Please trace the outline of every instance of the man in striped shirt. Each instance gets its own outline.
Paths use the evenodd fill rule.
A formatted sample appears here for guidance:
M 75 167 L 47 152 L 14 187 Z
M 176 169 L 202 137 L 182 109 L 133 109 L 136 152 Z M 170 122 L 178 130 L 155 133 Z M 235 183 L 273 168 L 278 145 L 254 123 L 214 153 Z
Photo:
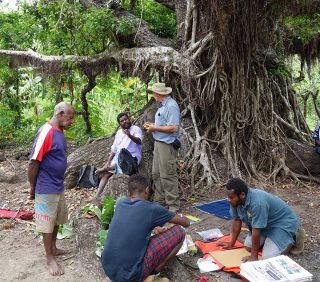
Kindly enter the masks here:
M 31 186 L 30 193 L 30 200 L 35 199 L 35 208 L 36 230 L 42 232 L 47 261 L 47 265 L 50 273 L 54 276 L 64 274 L 63 269 L 56 263 L 55 256 L 64 254 L 67 252 L 56 247 L 56 239 L 59 225 L 67 222 L 68 216 L 67 207 L 64 195 L 64 174 L 67 168 L 66 141 L 63 130 L 70 128 L 73 122 L 75 113 L 71 105 L 64 102 L 55 105 L 53 118 L 41 127 L 36 136 L 30 157 L 28 169 L 28 178 Z

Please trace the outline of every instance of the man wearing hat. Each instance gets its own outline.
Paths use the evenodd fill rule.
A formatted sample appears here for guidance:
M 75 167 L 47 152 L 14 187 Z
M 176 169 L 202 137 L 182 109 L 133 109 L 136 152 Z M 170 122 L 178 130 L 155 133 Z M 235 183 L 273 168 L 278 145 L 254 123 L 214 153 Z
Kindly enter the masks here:
M 166 87 L 165 83 L 155 83 L 147 92 L 152 92 L 155 100 L 160 103 L 159 107 L 155 115 L 155 123 L 147 122 L 143 125 L 148 133 L 152 133 L 155 140 L 153 164 L 152 169 L 152 175 L 155 187 L 154 188 L 154 201 L 164 206 L 167 206 L 170 210 L 175 212 L 179 210 L 180 206 L 178 184 L 177 163 L 176 165 L 177 151 L 180 144 L 179 139 L 180 111 L 178 104 L 170 95 L 172 88 Z

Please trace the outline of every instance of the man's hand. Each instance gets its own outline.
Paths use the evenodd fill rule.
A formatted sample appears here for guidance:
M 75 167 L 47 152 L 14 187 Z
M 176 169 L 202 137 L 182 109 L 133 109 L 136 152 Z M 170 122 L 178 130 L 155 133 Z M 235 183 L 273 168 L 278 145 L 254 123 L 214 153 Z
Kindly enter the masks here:
M 100 175 L 105 172 L 106 172 L 110 169 L 111 163 L 112 162 L 108 162 L 101 168 L 97 169 L 95 173 L 96 175 Z
M 129 137 L 133 142 L 140 145 L 141 144 L 141 140 L 140 138 L 135 136 L 130 133 L 129 129 L 123 129 L 123 133 Z
M 97 169 L 96 171 L 96 175 L 100 175 L 102 173 L 106 172 L 108 169 L 108 165 L 107 167 L 108 164 L 109 163 L 106 164 L 102 167 Z
M 155 131 L 155 127 L 153 123 L 147 122 L 145 122 L 143 126 L 147 131 L 147 133 L 151 133 Z
M 29 193 L 29 200 L 34 200 L 35 198 L 35 188 L 33 187 L 31 187 Z
M 111 161 L 108 161 L 104 167 L 104 170 L 107 171 L 111 169 Z
M 165 228 L 158 226 L 154 228 L 153 231 L 154 234 L 157 235 L 167 230 L 165 229 L 167 228 Z
M 190 226 L 190 221 L 185 217 L 177 214 L 168 222 L 170 223 L 177 224 L 182 226 L 186 228 Z
M 123 133 L 129 137 L 129 139 L 131 135 L 129 129 L 123 129 Z
M 251 255 L 249 256 L 247 256 L 242 258 L 242 262 L 245 262 L 243 263 L 250 261 L 257 261 L 258 259 L 259 258 Z
M 224 242 L 218 241 L 217 244 L 217 246 L 222 246 L 224 250 L 225 249 L 232 249 L 234 246 L 235 245 L 230 242 Z
M 30 160 L 28 167 L 28 178 L 30 185 L 29 199 L 32 200 L 36 199 L 35 198 L 35 190 L 37 178 L 39 170 L 40 162 L 36 160 Z
M 97 176 L 98 176 L 104 172 L 105 172 L 105 168 L 103 167 L 98 169 L 97 169 L 95 173 Z

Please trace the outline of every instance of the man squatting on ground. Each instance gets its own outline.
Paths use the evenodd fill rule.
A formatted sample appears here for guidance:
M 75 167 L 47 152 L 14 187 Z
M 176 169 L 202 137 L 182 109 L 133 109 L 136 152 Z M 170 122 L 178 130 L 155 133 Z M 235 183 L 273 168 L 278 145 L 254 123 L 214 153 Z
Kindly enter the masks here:
M 30 199 L 35 199 L 35 213 L 36 231 L 43 233 L 43 241 L 46 254 L 48 268 L 51 275 L 62 275 L 65 271 L 56 263 L 55 256 L 66 254 L 67 252 L 56 247 L 56 239 L 59 225 L 67 222 L 68 218 L 68 213 L 64 193 L 64 175 L 67 168 L 66 141 L 63 131 L 71 126 L 73 122 L 75 113 L 71 105 L 61 102 L 55 106 L 53 118 L 41 127 L 36 136 L 30 157 L 28 169 L 28 178 L 31 186 L 30 193 Z
M 179 226 L 188 227 L 190 224 L 186 218 L 176 214 L 155 203 L 148 201 L 150 194 L 150 190 L 148 180 L 142 175 L 137 174 L 130 177 L 128 184 L 128 197 L 121 199 L 117 202 L 115 212 L 109 228 L 108 235 L 101 258 L 103 268 L 106 274 L 112 281 L 119 282 L 136 282 L 141 281 L 150 275 L 155 274 L 161 270 L 178 252 L 184 240 L 185 234 L 184 229 Z M 161 228 L 167 222 L 178 224 L 168 229 Z M 150 237 L 152 230 L 155 235 Z
M 98 190 L 93 200 L 96 201 L 102 192 L 110 177 L 115 173 L 121 173 L 121 170 L 118 164 L 118 157 L 120 152 L 123 148 L 128 150 L 131 155 L 136 158 L 138 166 L 140 164 L 142 156 L 141 150 L 143 138 L 143 134 L 141 130 L 138 126 L 132 125 L 131 121 L 127 113 L 120 113 L 117 117 L 117 121 L 120 127 L 116 134 L 111 150 L 108 160 L 104 166 L 96 171 L 96 173 L 101 179 L 99 185 Z
M 291 253 L 296 255 L 302 253 L 304 246 L 304 231 L 300 226 L 300 220 L 290 207 L 281 199 L 273 195 L 259 189 L 249 188 L 246 183 L 238 178 L 233 178 L 226 184 L 226 192 L 230 205 L 230 212 L 233 218 L 232 235 L 232 241 L 227 243 L 221 242 L 219 243 L 226 248 L 232 248 L 234 245 L 241 231 L 242 221 L 249 227 L 249 233 L 246 238 L 244 244 L 247 250 L 251 252 L 250 256 L 243 258 L 243 262 L 258 260 L 258 253 L 262 246 L 262 258 L 265 259 L 283 254 Z
M 180 110 L 178 104 L 170 95 L 172 88 L 166 87 L 164 83 L 155 83 L 150 90 L 153 94 L 154 99 L 160 104 L 155 116 L 155 123 L 147 122 L 143 125 L 148 133 L 152 133 L 155 140 L 154 146 L 152 172 L 152 176 L 154 183 L 154 192 L 153 201 L 169 208 L 169 210 L 176 212 L 180 209 L 179 188 L 178 184 L 177 163 L 177 148 L 174 148 L 173 144 L 179 142 Z

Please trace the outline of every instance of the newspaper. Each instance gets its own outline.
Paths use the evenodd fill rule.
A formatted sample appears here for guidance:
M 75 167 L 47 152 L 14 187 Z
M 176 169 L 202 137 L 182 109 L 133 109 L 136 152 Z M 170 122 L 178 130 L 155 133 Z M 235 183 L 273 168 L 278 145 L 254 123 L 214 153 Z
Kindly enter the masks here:
M 240 267 L 240 274 L 251 282 L 255 281 L 264 282 L 276 281 L 279 282 L 297 282 L 312 281 L 313 275 L 306 270 L 287 256 L 282 255 L 264 260 L 251 262 L 242 263 Z

